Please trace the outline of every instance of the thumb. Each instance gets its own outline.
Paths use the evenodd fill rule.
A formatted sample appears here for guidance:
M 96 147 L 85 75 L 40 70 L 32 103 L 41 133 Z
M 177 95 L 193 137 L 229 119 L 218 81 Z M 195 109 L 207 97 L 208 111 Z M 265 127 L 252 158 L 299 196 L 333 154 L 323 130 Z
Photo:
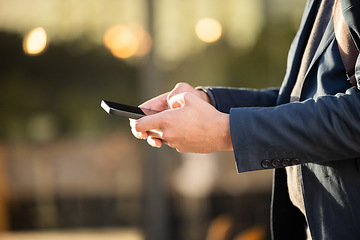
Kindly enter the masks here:
M 143 117 L 137 120 L 135 124 L 134 125 L 135 130 L 138 132 L 147 132 L 154 129 L 161 129 L 162 123 L 162 117 L 166 111 Z
M 169 105 L 171 109 L 182 107 L 183 107 L 186 105 L 191 106 L 196 103 L 200 101 L 198 100 L 202 101 L 202 99 L 193 93 L 191 92 L 183 92 L 183 93 L 172 96 L 169 100 L 168 98 L 168 105 Z
M 167 101 L 168 100 L 172 97 L 178 94 L 187 92 L 191 92 L 195 90 L 192 86 L 186 83 L 182 82 L 179 83 L 178 82 L 171 92 L 170 91 L 167 97 Z
M 168 100 L 168 104 L 171 109 L 179 108 L 184 106 L 185 104 L 185 94 L 187 93 L 182 93 L 180 94 L 174 95 L 170 98 Z

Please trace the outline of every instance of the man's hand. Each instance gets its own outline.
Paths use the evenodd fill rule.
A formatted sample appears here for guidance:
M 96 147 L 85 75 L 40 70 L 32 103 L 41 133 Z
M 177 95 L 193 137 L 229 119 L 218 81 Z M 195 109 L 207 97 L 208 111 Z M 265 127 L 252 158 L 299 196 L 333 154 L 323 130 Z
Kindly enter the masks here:
M 131 121 L 132 130 L 135 136 L 139 138 L 147 138 L 149 144 L 155 147 L 161 147 L 163 141 L 171 147 L 176 149 L 180 152 L 185 152 L 206 153 L 227 150 L 232 150 L 232 146 L 230 134 L 229 119 L 229 115 L 217 111 L 213 106 L 209 104 L 209 100 L 205 92 L 197 90 L 186 84 L 179 84 L 166 96 L 168 108 L 164 109 L 165 103 L 164 99 L 166 95 L 161 95 L 157 98 L 145 103 L 141 106 L 146 107 L 161 106 L 163 111 L 160 113 L 144 117 L 138 120 Z M 156 136 L 152 135 L 151 130 L 157 130 Z M 163 104 L 155 103 L 160 100 Z M 158 108 L 155 110 L 162 110 Z
M 190 85 L 186 83 L 178 83 L 170 93 L 168 94 L 167 99 L 168 100 L 174 96 L 178 94 L 189 92 L 193 93 L 203 100 L 208 103 L 210 103 L 210 100 L 208 96 L 204 91 L 195 89 L 195 88 Z
M 147 101 L 139 106 L 145 108 L 160 111 L 164 111 L 170 109 L 168 101 L 171 97 L 181 93 L 189 92 L 193 93 L 210 104 L 210 100 L 207 94 L 201 90 L 198 90 L 186 83 L 178 83 L 171 92 L 165 93 Z M 161 133 L 153 129 L 150 134 L 150 132 L 139 132 L 135 130 L 135 126 L 136 120 L 130 119 L 131 130 L 134 136 L 139 139 L 146 139 L 151 146 L 156 147 L 161 147 L 163 140 L 161 140 Z

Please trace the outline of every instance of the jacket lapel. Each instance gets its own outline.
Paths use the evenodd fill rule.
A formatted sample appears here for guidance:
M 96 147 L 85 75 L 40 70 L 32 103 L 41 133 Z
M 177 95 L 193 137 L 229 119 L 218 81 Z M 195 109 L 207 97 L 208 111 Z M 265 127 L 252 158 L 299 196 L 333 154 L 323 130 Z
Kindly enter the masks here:
M 317 49 L 313 57 L 311 62 L 305 75 L 305 80 L 306 78 L 306 77 L 312 68 L 314 64 L 322 54 L 331 42 L 335 37 L 334 30 L 334 24 L 333 19 L 332 17 L 328 24 L 323 36 Z
M 356 0 L 341 0 L 341 7 L 343 11 L 344 17 L 349 28 L 351 34 L 356 45 L 359 50 L 360 48 L 360 32 L 356 29 L 360 29 L 360 18 L 355 17 L 356 14 L 360 13 L 360 6 Z M 334 30 L 334 22 L 332 17 L 325 31 L 324 35 L 314 56 L 310 64 L 306 74 L 305 78 L 311 70 L 314 64 L 322 54 L 331 42 L 335 37 Z
M 357 46 L 358 50 L 360 49 L 360 17 L 356 17 L 360 14 L 360 7 L 359 0 L 342 0 L 340 1 L 341 5 L 341 8 L 343 12 L 343 15 L 347 24 L 349 28 L 349 30 L 354 41 L 356 46 Z
M 281 104 L 286 103 L 290 101 L 290 94 L 295 83 L 298 75 L 304 50 L 306 46 L 313 24 L 314 20 L 316 16 L 317 8 L 320 0 L 308 0 L 307 4 L 306 4 L 302 20 L 300 24 L 299 29 L 293 41 L 288 54 L 288 60 L 286 74 L 280 90 L 279 96 L 277 104 Z

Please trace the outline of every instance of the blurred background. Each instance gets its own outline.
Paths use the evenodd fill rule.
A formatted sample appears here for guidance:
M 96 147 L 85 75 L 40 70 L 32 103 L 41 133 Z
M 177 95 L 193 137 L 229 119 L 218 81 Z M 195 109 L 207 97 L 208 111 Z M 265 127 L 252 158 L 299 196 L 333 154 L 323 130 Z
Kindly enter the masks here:
M 299 25 L 305 0 L 186 0 L 8 0 L 0 0 L 0 230 L 0 239 L 9 240 L 47 239 L 72 240 L 82 239 L 167 240 L 252 240 L 269 239 L 270 202 L 272 170 L 237 174 L 233 153 L 198 154 L 180 154 L 170 148 L 152 149 L 147 144 L 132 137 L 127 119 L 107 115 L 100 107 L 101 100 L 106 99 L 136 105 L 152 97 L 169 90 L 180 80 L 196 86 L 225 86 L 258 88 L 279 86 L 285 72 L 287 51 Z

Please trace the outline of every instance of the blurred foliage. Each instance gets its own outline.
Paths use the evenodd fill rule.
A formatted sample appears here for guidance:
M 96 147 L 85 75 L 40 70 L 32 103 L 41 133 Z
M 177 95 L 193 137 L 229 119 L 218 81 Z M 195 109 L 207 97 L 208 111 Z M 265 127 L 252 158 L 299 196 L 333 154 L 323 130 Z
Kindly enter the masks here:
M 177 82 L 183 81 L 188 82 L 195 86 L 219 86 L 240 87 L 253 88 L 276 87 L 280 86 L 284 76 L 286 67 L 287 54 L 291 41 L 297 31 L 290 22 L 285 19 L 264 29 L 253 48 L 237 50 L 230 47 L 226 39 L 221 39 L 220 41 L 210 44 L 205 51 L 190 56 L 175 69 L 166 73 L 164 83 L 167 89 L 171 89 Z
M 65 44 L 50 45 L 43 55 L 30 56 L 23 54 L 21 36 L 9 33 L 0 33 L 0 42 L 1 61 L 0 70 L 0 85 L 2 93 L 0 97 L 0 138 L 28 138 L 26 128 L 31 120 L 39 115 L 50 116 L 49 120 L 54 126 L 55 136 L 67 134 L 83 135 L 90 134 L 100 134 L 117 126 L 127 125 L 127 121 L 105 115 L 99 104 L 103 98 L 135 105 L 140 104 L 139 89 L 141 70 L 146 59 L 134 64 L 120 60 L 114 57 L 103 47 L 87 43 L 85 39 Z M 202 52 L 196 53 L 190 56 L 173 69 L 161 72 L 162 89 L 158 93 L 169 90 L 178 82 L 184 81 L 194 85 L 213 85 L 261 88 L 280 85 L 285 71 L 286 57 L 291 40 L 295 33 L 292 24 L 283 21 L 264 29 L 253 49 L 237 50 L 231 48 L 225 39 L 211 44 Z
M 22 39 L 17 35 L 2 33 L 0 37 L 0 50 L 2 57 L 0 72 L 2 94 L 0 96 L 1 137 L 11 137 L 15 131 L 19 133 L 25 129 L 11 129 L 11 125 L 15 128 L 27 126 L 27 121 L 38 114 L 49 114 L 57 118 L 62 135 L 71 132 L 77 133 L 85 126 L 84 122 L 92 121 L 101 129 L 110 124 L 100 106 L 100 101 L 104 98 L 127 102 L 134 104 L 137 102 L 137 69 L 115 58 L 102 47 L 93 46 L 83 51 L 74 51 L 81 42 L 75 42 L 70 45 L 51 45 L 44 54 L 37 56 L 29 56 L 24 54 L 22 50 Z

